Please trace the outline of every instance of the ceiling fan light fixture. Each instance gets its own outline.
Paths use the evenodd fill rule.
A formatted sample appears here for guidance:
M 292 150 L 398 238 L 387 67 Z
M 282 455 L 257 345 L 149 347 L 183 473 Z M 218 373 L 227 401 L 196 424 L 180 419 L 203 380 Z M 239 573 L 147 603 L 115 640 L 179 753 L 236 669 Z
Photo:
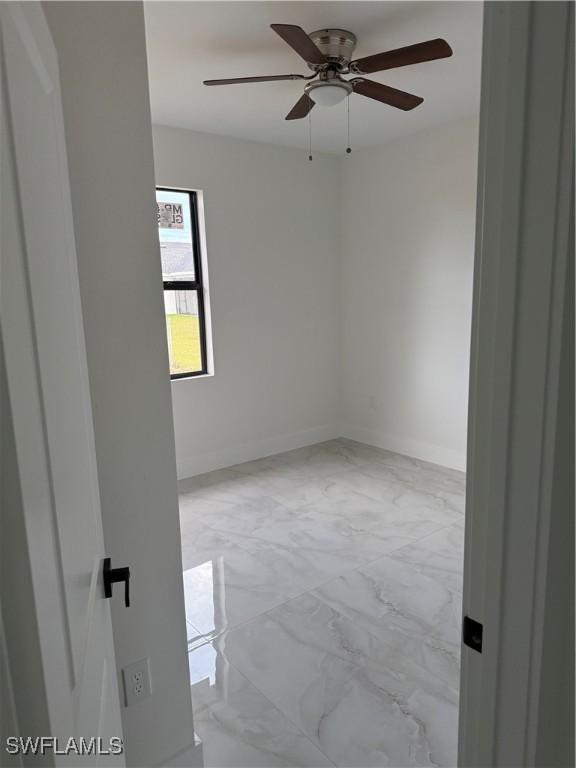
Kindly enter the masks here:
M 310 83 L 305 89 L 307 94 L 314 102 L 320 106 L 324 106 L 328 107 L 333 106 L 343 101 L 352 91 L 352 87 L 345 81 L 336 82 L 332 81 L 330 82 L 322 82 Z

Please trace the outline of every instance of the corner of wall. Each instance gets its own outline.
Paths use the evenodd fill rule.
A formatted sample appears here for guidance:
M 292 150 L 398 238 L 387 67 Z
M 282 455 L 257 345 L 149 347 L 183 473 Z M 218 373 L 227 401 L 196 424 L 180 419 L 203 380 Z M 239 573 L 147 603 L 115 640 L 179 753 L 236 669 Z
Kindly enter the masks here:
M 293 433 L 285 434 L 244 443 L 232 445 L 222 450 L 178 457 L 178 479 L 184 479 L 208 472 L 230 467 L 239 464 L 333 439 L 339 437 L 337 426 L 328 424 Z
M 467 428 L 466 410 L 474 254 L 478 116 L 471 115 L 354 152 L 341 158 L 340 207 L 340 271 L 341 309 L 339 318 L 340 358 L 340 433 L 345 437 L 464 471 L 466 462 L 464 445 Z
M 339 430 L 342 437 L 389 451 L 462 472 L 466 472 L 466 451 L 462 452 L 425 442 L 411 439 L 404 436 L 395 435 L 390 433 L 343 424 Z

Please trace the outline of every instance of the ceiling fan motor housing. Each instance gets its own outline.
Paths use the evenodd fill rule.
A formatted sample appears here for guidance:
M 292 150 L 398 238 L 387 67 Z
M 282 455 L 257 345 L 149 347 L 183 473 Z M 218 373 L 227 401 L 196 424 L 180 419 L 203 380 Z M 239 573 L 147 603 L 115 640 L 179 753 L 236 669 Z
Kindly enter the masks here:
M 346 30 L 334 28 L 326 28 L 309 33 L 310 38 L 321 52 L 326 56 L 330 65 L 335 65 L 338 71 L 348 68 L 358 40 L 354 34 Z M 308 65 L 312 70 L 317 71 L 325 67 L 325 65 L 309 64 Z

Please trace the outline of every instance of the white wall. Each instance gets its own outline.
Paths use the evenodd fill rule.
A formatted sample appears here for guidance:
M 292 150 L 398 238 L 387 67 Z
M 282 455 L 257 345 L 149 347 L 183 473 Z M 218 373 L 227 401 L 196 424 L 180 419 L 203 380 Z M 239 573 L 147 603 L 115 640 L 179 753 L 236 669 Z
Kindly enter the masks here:
M 355 152 L 342 163 L 342 316 L 341 383 L 342 435 L 444 465 L 464 469 L 465 460 L 476 189 L 477 141 L 477 118 L 452 122 L 378 147 Z
M 338 358 L 339 158 L 317 155 L 311 164 L 305 152 L 165 127 L 154 126 L 154 146 L 157 184 L 204 191 L 215 376 L 172 383 L 174 418 L 179 473 L 181 477 L 326 439 L 336 435 Z
M 465 468 L 465 457 L 477 153 L 477 119 L 470 117 L 347 156 L 317 156 L 310 165 L 304 152 L 155 125 L 154 144 L 157 185 L 204 190 L 215 365 L 214 377 L 172 382 L 178 473 L 182 477 L 341 435 L 456 468 Z
M 121 709 L 128 766 L 158 766 L 192 745 L 194 740 L 188 671 L 173 429 L 159 251 L 155 217 L 153 153 L 148 90 L 143 9 L 140 2 L 48 2 L 44 6 L 59 57 L 80 285 L 94 422 L 105 544 L 114 565 L 131 567 L 131 606 L 127 610 L 118 599 L 111 602 L 117 667 L 150 656 L 153 696 L 137 705 Z

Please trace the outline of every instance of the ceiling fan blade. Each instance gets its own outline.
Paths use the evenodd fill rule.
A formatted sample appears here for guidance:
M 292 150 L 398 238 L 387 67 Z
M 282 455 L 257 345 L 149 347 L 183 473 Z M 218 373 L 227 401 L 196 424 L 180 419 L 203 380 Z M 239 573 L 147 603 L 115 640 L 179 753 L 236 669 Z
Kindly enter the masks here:
M 266 76 L 244 77 L 238 78 L 218 79 L 206 80 L 202 83 L 207 86 L 237 84 L 240 83 L 249 83 L 273 81 L 292 80 L 301 80 L 312 79 L 303 75 L 295 74 L 291 74 L 287 75 L 278 75 Z
M 313 42 L 302 28 L 296 25 L 280 24 L 271 24 L 271 28 L 290 46 L 308 63 L 321 65 L 326 63 L 327 59 L 317 46 Z
M 423 98 L 364 78 L 354 78 L 350 82 L 355 93 L 368 97 L 405 111 L 411 110 L 423 102 Z
M 444 39 L 434 39 L 428 41 L 377 54 L 359 59 L 351 63 L 351 71 L 361 73 L 372 73 L 419 63 L 452 56 L 453 51 Z
M 313 107 L 314 107 L 315 103 L 305 92 L 296 103 L 285 119 L 290 120 L 300 119 L 306 117 Z

